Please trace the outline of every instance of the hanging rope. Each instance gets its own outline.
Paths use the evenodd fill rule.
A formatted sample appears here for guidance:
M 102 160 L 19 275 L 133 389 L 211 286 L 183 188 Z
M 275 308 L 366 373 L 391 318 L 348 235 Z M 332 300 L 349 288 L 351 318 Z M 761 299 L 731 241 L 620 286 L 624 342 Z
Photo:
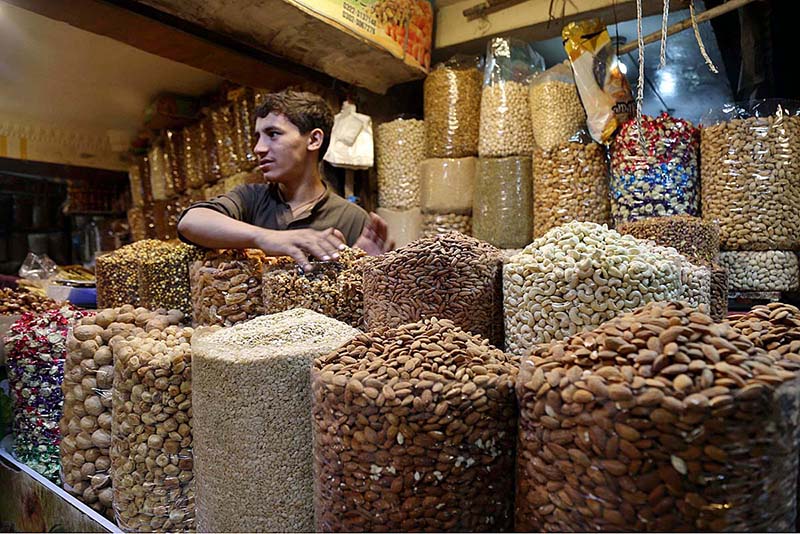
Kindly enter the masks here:
M 694 4 L 694 0 L 690 0 L 689 4 L 691 21 L 696 40 L 698 44 L 701 54 L 705 61 L 711 72 L 716 74 L 719 72 L 706 51 L 703 41 L 701 37 L 695 15 Z
M 661 40 L 659 68 L 660 69 L 664 67 L 666 63 L 666 52 L 668 29 L 668 20 L 670 4 L 669 5 L 670 0 L 663 0 L 662 24 L 661 31 Z
M 642 130 L 642 111 L 644 94 L 645 70 L 644 46 L 642 24 L 642 0 L 636 0 L 637 14 L 637 34 L 638 56 L 639 71 L 638 76 L 636 104 L 636 117 L 637 133 L 639 140 L 640 147 L 645 154 L 644 136 Z

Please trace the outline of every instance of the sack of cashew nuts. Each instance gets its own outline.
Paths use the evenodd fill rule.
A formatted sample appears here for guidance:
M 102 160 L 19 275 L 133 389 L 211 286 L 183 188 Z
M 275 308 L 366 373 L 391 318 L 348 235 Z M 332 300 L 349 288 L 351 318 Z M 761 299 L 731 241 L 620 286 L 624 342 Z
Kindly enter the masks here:
M 730 325 L 714 323 L 709 316 L 681 303 L 653 303 L 565 340 L 537 346 L 522 363 L 516 388 L 520 409 L 516 529 L 522 531 L 792 531 L 795 525 L 800 424 L 800 364 L 777 351 L 767 352 Z

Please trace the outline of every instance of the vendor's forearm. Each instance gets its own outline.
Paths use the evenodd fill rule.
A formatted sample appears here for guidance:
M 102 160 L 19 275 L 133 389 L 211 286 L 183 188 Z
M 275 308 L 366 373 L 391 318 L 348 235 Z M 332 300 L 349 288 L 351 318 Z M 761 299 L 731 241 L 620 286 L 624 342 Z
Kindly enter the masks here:
M 188 211 L 178 224 L 178 230 L 180 234 L 195 244 L 209 248 L 257 248 L 258 236 L 267 230 L 229 217 L 214 210 L 198 207 Z

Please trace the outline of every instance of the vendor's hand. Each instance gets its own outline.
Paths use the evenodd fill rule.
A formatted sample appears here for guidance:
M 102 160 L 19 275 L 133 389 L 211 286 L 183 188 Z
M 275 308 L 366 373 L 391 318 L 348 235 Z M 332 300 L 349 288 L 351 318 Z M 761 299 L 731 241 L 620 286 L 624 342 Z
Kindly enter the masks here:
M 292 257 L 297 264 L 306 272 L 312 271 L 313 267 L 309 260 L 309 255 L 321 261 L 334 261 L 339 259 L 339 252 L 346 248 L 344 235 L 338 230 L 331 228 L 323 231 L 307 229 L 277 231 L 273 230 L 265 230 L 259 234 L 256 240 L 257 246 L 267 254 L 273 256 L 285 255 Z
M 388 233 L 388 227 L 385 221 L 381 217 L 374 213 L 369 214 L 370 219 L 366 224 L 361 234 L 353 246 L 364 250 L 368 255 L 375 256 L 394 249 L 395 245 L 394 241 L 387 241 Z

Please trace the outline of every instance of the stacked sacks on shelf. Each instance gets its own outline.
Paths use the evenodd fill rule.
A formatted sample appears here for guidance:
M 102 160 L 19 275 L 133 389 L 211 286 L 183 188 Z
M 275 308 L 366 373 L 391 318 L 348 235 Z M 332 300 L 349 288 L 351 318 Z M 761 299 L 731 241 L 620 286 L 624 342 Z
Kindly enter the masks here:
M 506 531 L 512 527 L 513 479 L 509 474 L 514 464 L 516 425 L 513 390 L 518 361 L 447 320 L 428 319 L 391 329 L 376 330 L 360 335 L 333 353 L 315 360 L 312 372 L 316 528 L 325 532 L 356 531 Z
M 363 268 L 364 317 L 366 329 L 372 331 L 380 328 L 393 327 L 431 317 L 452 320 L 455 325 L 489 340 L 497 347 L 503 347 L 502 302 L 502 253 L 491 245 L 456 232 L 435 237 L 423 238 L 402 248 L 371 259 Z
M 245 532 L 263 531 L 302 532 L 313 531 L 313 487 L 311 441 L 311 396 L 309 369 L 314 359 L 326 355 L 357 335 L 358 331 L 340 322 L 305 309 L 295 309 L 271 315 L 263 316 L 231 327 L 198 330 L 192 341 L 193 359 L 193 394 L 195 471 L 197 479 L 197 527 L 200 532 L 238 531 Z
M 551 230 L 506 262 L 503 268 L 503 285 L 506 343 L 507 351 L 524 356 L 535 344 L 564 339 L 579 332 L 593 328 L 610 319 L 652 301 L 680 300 L 693 296 L 702 299 L 702 293 L 687 294 L 684 283 L 685 272 L 693 267 L 673 249 L 662 250 L 651 243 L 641 241 L 593 223 L 573 222 Z
M 517 384 L 520 423 L 516 527 L 521 530 L 568 531 L 603 530 L 628 531 L 789 531 L 795 527 L 800 399 L 797 362 L 759 348 L 729 325 L 714 324 L 708 316 L 680 303 L 650 303 L 645 307 L 563 341 L 537 346 L 522 364 Z
M 17 458 L 51 480 L 58 481 L 60 468 L 59 447 L 61 436 L 59 422 L 62 412 L 64 397 L 61 387 L 64 376 L 64 364 L 67 357 L 67 336 L 72 323 L 81 319 L 85 313 L 68 306 L 37 314 L 27 313 L 14 323 L 4 341 L 8 369 L 9 387 L 13 403 L 13 415 L 14 451 Z

